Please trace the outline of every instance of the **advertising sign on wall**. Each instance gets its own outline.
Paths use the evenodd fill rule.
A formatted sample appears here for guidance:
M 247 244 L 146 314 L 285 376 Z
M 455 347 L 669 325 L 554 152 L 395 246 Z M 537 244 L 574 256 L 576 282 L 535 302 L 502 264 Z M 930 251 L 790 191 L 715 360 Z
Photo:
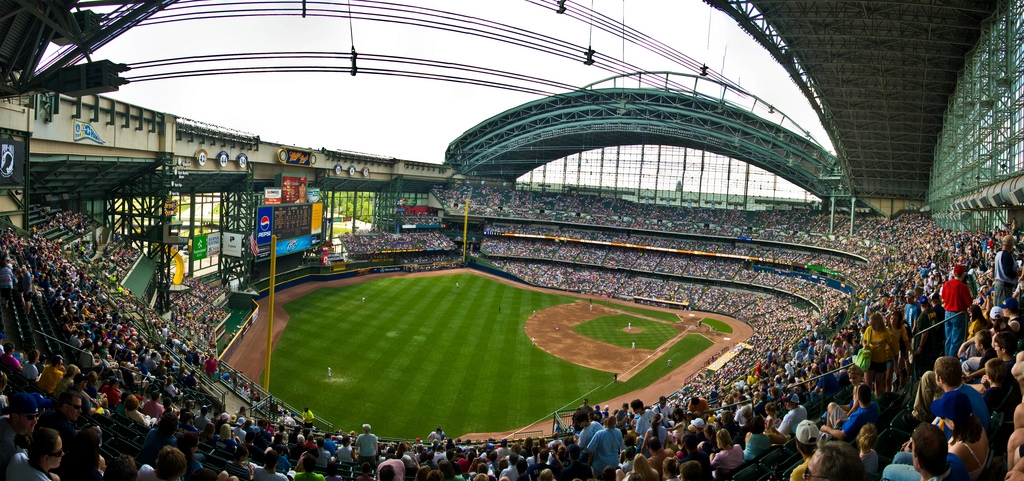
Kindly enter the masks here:
M 227 256 L 236 257 L 242 257 L 242 251 L 243 237 L 241 234 L 225 232 L 223 235 L 222 253 Z
M 278 188 L 265 188 L 264 203 L 266 205 L 272 205 L 281 204 L 282 198 L 282 189 Z
M 221 254 L 221 233 L 212 233 L 207 236 L 207 256 L 210 257 Z
M 256 226 L 256 235 L 257 245 L 270 244 L 273 232 L 273 224 L 274 212 L 273 207 L 265 206 L 257 207 Z
M 192 256 L 193 260 L 199 260 L 207 258 L 207 253 L 208 239 L 207 235 L 200 235 L 194 237 L 192 245 Z

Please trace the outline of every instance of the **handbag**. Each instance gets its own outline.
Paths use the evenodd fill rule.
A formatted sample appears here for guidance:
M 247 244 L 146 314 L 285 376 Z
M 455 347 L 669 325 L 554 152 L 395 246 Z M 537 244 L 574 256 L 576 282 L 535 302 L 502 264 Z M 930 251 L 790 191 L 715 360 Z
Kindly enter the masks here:
M 868 330 L 868 334 L 863 348 L 859 350 L 855 358 L 854 363 L 864 371 L 867 372 L 870 366 L 872 357 L 871 350 L 866 347 L 870 345 L 870 338 L 873 330 L 869 327 Z

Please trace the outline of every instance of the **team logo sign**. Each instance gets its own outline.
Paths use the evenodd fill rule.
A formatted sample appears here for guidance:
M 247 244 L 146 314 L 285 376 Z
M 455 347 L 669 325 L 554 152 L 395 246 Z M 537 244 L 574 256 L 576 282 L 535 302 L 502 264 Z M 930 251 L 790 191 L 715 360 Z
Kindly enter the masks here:
M 106 144 L 99 136 L 91 125 L 91 124 L 75 118 L 73 137 L 74 142 L 78 142 L 86 140 L 92 141 L 98 144 Z

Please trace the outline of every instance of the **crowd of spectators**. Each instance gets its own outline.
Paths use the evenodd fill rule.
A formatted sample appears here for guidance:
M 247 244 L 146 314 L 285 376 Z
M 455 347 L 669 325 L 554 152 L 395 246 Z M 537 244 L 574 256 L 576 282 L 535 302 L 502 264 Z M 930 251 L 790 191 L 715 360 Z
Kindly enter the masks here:
M 355 235 L 347 234 L 341 238 L 344 247 L 350 256 L 354 258 L 375 254 L 399 251 L 447 251 L 455 249 L 455 245 L 447 236 L 435 231 L 421 233 L 403 233 L 399 234 L 383 233 L 372 233 Z
M 847 265 L 840 271 L 857 282 L 853 314 L 848 312 L 848 298 L 819 284 L 766 272 L 749 273 L 729 263 L 706 259 L 680 261 L 674 253 L 639 254 L 635 249 L 519 239 L 485 240 L 485 252 L 506 254 L 496 265 L 535 284 L 602 295 L 690 301 L 692 308 L 725 312 L 755 328 L 749 344 L 719 370 L 696 376 L 661 403 L 650 406 L 640 399 L 617 411 L 580 406 L 571 433 L 563 433 L 557 442 L 522 445 L 451 440 L 439 434 L 440 450 L 426 444 L 379 443 L 366 425 L 363 436 L 325 435 L 293 428 L 305 420 L 288 416 L 279 424 L 214 416 L 184 402 L 180 392 L 197 379 L 189 373 L 208 357 L 206 346 L 192 343 L 132 300 L 111 294 L 86 272 L 86 255 L 64 255 L 59 244 L 36 235 L 26 239 L 8 231 L 0 237 L 0 250 L 8 267 L 22 269 L 35 281 L 19 302 L 45 300 L 58 321 L 62 337 L 84 349 L 74 369 L 32 359 L 32 353 L 16 353 L 23 367 L 43 373 L 33 381 L 63 392 L 52 412 L 88 405 L 89 412 L 121 412 L 135 420 L 131 407 L 156 385 L 158 401 L 147 406 L 141 424 L 156 422 L 154 440 L 175 438 L 181 447 L 190 445 L 178 431 L 188 418 L 204 418 L 228 432 L 206 440 L 231 449 L 233 474 L 253 476 L 249 456 L 284 454 L 285 465 L 263 462 L 266 470 L 288 470 L 289 459 L 306 472 L 333 459 L 367 461 L 381 481 L 398 481 L 417 468 L 426 480 L 452 478 L 447 470 L 513 481 L 532 469 L 545 481 L 557 478 L 543 471 L 605 466 L 641 481 L 657 480 L 657 468 L 691 481 L 705 476 L 683 461 L 698 460 L 698 467 L 720 479 L 740 465 L 748 450 L 754 457 L 778 436 L 793 435 L 804 462 L 793 476 L 821 477 L 836 481 L 860 481 L 873 468 L 845 443 L 818 441 L 819 435 L 851 441 L 863 430 L 869 435 L 861 454 L 871 455 L 869 418 L 879 410 L 872 396 L 902 389 L 905 378 L 894 376 L 874 390 L 861 383 L 859 368 L 845 369 L 834 385 L 852 383 L 858 417 L 851 416 L 841 430 L 811 422 L 782 433 L 775 412 L 793 412 L 834 387 L 827 376 L 814 381 L 816 375 L 849 362 L 865 342 L 875 351 L 878 341 L 865 338 L 867 325 L 880 334 L 887 331 L 876 315 L 893 317 L 894 332 L 905 309 L 936 296 L 952 274 L 966 281 L 972 296 L 986 297 L 996 248 L 1014 226 L 997 226 L 986 232 L 944 231 L 926 217 L 906 214 L 894 220 L 858 219 L 853 236 L 825 236 L 828 218 L 816 215 L 804 223 L 785 214 L 752 214 L 704 209 L 682 214 L 693 219 L 661 220 L 661 207 L 604 199 L 589 203 L 582 197 L 503 191 L 480 193 L 486 210 L 541 216 L 549 209 L 582 219 L 583 208 L 617 222 L 671 227 L 689 222 L 698 230 L 752 232 L 757 237 L 835 248 L 859 254 L 868 260 L 867 266 Z M 942 430 L 923 423 L 915 431 L 913 452 L 893 463 L 920 472 L 920 479 L 943 478 L 956 467 L 954 450 L 962 438 L 947 447 Z M 794 293 L 816 302 L 815 308 L 787 294 L 764 294 L 671 280 L 642 272 L 691 273 L 713 279 L 732 279 Z M 165 448 L 148 437 L 138 460 L 152 471 L 192 465 L 187 449 Z M 923 411 L 965 425 L 973 420 L 939 404 Z M 45 430 L 36 436 L 45 446 L 27 450 L 33 464 L 41 466 L 34 454 L 58 452 L 59 443 L 47 441 Z M 932 377 L 943 389 L 952 385 L 941 358 Z M 776 223 L 769 229 L 752 229 L 735 226 L 751 219 Z M 70 370 L 96 373 L 102 384 L 73 376 L 60 382 Z M 155 325 L 160 339 L 145 340 L 139 323 Z M 83 446 L 75 434 L 62 442 L 71 453 Z M 686 454 L 676 464 L 647 461 L 675 459 L 667 444 Z M 59 470 L 96 469 L 67 459 Z M 876 348 L 890 358 L 898 362 L 898 355 L 883 342 Z M 258 447 L 257 438 L 274 450 L 238 449 L 237 445 Z M 937 401 L 965 402 L 939 390 Z M 672 436 L 662 436 L 660 422 L 665 416 Z M 712 452 L 715 458 L 694 457 L 697 450 Z M 935 387 L 923 380 L 918 396 Z M 920 318 L 912 320 L 911 332 L 922 327 Z M 628 448 L 619 426 L 633 438 Z M 177 472 L 161 471 L 160 478 L 177 477 Z M 950 450 L 947 464 L 935 457 Z M 997 329 L 1001 318 L 993 313 L 990 320 Z M 591 461 L 578 465 L 581 451 Z M 28 403 L 20 397 L 15 403 L 22 410 Z M 1011 327 L 1000 334 L 1017 336 Z M 735 405 L 717 412 L 714 406 Z M 90 386 L 106 396 L 90 394 Z M 170 355 L 182 352 L 184 362 Z M 993 306 L 992 298 L 978 300 Z M 473 463 L 482 455 L 488 462 Z

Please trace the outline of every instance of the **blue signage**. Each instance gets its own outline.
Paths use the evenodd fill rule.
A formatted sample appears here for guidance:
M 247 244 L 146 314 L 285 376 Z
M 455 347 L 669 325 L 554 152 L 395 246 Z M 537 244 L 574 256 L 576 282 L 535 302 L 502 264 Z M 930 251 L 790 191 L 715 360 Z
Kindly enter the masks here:
M 270 243 L 273 234 L 272 229 L 274 212 L 273 207 L 267 206 L 261 206 L 257 208 L 256 225 L 256 234 L 257 244 L 261 245 Z

